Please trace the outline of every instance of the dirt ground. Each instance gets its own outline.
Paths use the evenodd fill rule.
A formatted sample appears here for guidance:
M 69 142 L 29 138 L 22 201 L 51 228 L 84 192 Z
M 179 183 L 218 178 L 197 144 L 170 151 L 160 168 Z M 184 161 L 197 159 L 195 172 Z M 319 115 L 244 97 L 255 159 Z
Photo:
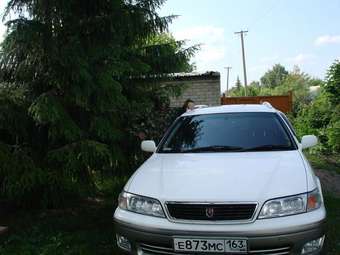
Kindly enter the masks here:
M 335 173 L 337 172 L 328 171 L 320 169 L 315 169 L 315 171 L 316 175 L 320 178 L 322 185 L 323 191 L 332 193 L 333 195 L 339 198 L 340 198 L 340 174 Z

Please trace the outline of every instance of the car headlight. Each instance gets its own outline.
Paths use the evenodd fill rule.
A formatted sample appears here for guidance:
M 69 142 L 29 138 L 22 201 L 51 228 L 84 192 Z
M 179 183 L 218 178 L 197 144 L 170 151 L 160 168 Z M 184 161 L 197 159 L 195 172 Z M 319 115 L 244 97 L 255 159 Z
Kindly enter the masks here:
M 258 217 L 260 219 L 278 217 L 287 216 L 291 215 L 298 214 L 314 210 L 320 208 L 322 203 L 322 199 L 319 191 L 320 190 L 316 189 L 311 192 L 292 196 L 282 198 L 274 199 L 268 201 L 264 204 L 260 213 Z
M 159 201 L 155 199 L 147 197 L 137 195 L 125 192 L 122 192 L 119 196 L 118 200 L 118 204 L 119 208 L 133 212 L 141 214 L 153 216 L 158 217 L 165 217 L 165 215 L 161 205 Z

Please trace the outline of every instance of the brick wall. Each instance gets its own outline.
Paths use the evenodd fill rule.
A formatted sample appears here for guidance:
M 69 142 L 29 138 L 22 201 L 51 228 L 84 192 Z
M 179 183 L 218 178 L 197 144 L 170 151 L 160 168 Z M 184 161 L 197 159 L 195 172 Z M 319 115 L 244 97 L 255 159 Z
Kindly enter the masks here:
M 167 81 L 162 84 L 169 86 L 182 86 L 182 94 L 178 97 L 171 98 L 171 107 L 181 107 L 185 101 L 189 98 L 196 102 L 194 104 L 198 105 L 202 104 L 212 106 L 216 105 L 220 105 L 220 74 L 217 72 L 206 72 L 208 73 L 194 74 L 185 74 L 181 76 L 174 76 L 171 81 Z

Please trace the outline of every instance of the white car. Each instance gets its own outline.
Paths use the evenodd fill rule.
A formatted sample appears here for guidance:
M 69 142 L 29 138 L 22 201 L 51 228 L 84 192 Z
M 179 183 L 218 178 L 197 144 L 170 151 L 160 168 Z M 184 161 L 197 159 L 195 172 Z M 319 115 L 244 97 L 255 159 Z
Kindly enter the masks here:
M 143 141 L 141 146 L 144 151 L 153 152 L 152 156 L 134 173 L 125 186 L 119 198 L 119 205 L 114 214 L 118 247 L 132 254 L 193 254 L 197 253 L 252 254 L 317 254 L 321 252 L 325 236 L 324 229 L 326 215 L 320 183 L 302 152 L 303 149 L 313 146 L 317 143 L 317 138 L 312 135 L 303 136 L 300 142 L 286 116 L 268 104 L 261 105 L 235 105 L 201 108 L 185 113 L 174 122 L 157 147 L 153 141 Z

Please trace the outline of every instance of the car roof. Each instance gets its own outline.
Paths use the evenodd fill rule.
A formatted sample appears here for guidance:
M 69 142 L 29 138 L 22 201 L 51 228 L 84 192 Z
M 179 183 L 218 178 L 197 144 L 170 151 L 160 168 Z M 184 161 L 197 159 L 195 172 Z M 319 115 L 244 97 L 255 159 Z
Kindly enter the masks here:
M 190 110 L 181 115 L 183 116 L 198 115 L 204 114 L 225 113 L 230 113 L 251 112 L 279 112 L 278 110 L 273 107 L 268 103 L 269 104 L 239 104 L 227 105 L 208 107 L 197 108 L 193 110 Z

